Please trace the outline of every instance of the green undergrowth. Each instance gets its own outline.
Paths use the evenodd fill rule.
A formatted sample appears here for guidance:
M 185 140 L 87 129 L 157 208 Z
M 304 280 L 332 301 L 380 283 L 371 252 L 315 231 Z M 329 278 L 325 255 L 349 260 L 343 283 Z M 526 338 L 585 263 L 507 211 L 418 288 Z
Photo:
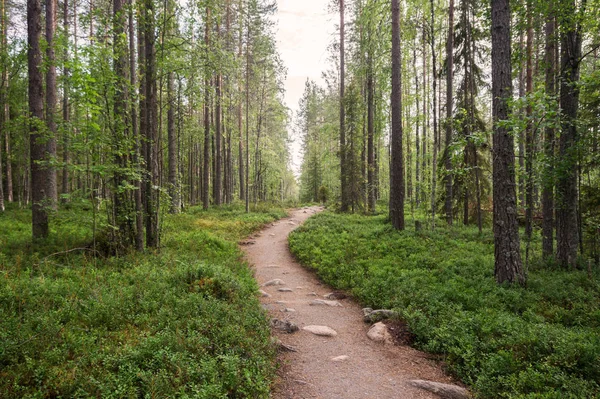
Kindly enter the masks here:
M 348 290 L 365 305 L 375 308 L 394 308 L 408 324 L 416 340 L 416 346 L 429 352 L 442 355 L 451 372 L 472 387 L 479 398 L 600 398 L 600 277 L 596 272 L 591 280 L 586 272 L 557 270 L 540 266 L 530 269 L 527 288 L 499 286 L 494 281 L 493 235 L 487 231 L 480 237 L 476 228 L 438 226 L 437 230 L 395 232 L 382 216 L 371 217 L 335 214 L 328 212 L 313 217 L 290 236 L 290 248 L 302 263 L 314 269 L 323 280 L 337 288 Z
M 163 225 L 163 250 L 159 253 L 134 254 L 118 258 L 94 258 L 87 249 L 92 237 L 92 211 L 89 207 L 72 205 L 53 216 L 51 237 L 33 252 L 30 237 L 30 211 L 10 209 L 0 217 L 0 398 L 77 398 L 81 397 L 124 398 L 255 398 L 268 397 L 274 367 L 274 351 L 270 343 L 268 323 L 256 296 L 257 287 L 250 270 L 242 261 L 236 241 L 265 224 L 285 215 L 283 210 L 258 209 L 248 215 L 239 207 L 224 207 L 220 210 L 203 211 L 194 207 L 183 215 L 166 216 Z

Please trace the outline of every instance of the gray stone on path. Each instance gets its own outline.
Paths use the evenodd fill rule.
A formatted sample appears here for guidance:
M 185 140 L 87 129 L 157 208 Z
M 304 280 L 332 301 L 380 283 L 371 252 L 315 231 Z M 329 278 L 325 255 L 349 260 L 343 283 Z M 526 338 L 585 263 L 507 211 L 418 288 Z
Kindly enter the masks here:
M 277 304 L 286 304 L 287 302 L 286 301 L 282 301 L 281 300 L 279 301 L 274 302 Z
M 282 288 L 279 288 L 278 291 L 281 292 L 292 292 L 294 291 L 290 288 L 285 288 L 286 287 Z
M 312 293 L 308 293 L 307 296 L 319 296 L 314 292 L 310 292 Z
M 264 283 L 263 286 L 271 286 L 284 285 L 284 282 L 280 279 L 273 279 Z
M 381 322 L 375 324 L 371 327 L 367 333 L 368 338 L 376 342 L 381 342 L 385 344 L 393 344 L 393 339 L 387 328 L 385 324 Z
M 309 304 L 309 305 L 314 306 L 323 306 L 338 307 L 342 307 L 342 306 L 338 301 L 334 301 L 317 299 L 316 300 L 312 300 Z
M 287 320 L 282 320 L 274 318 L 273 318 L 270 323 L 273 328 L 289 333 L 291 333 L 295 332 L 299 330 L 299 327 L 295 324 Z
M 292 308 L 285 308 L 284 307 L 283 312 L 296 312 L 296 310 Z
M 345 355 L 340 355 L 342 356 L 338 356 L 330 359 L 332 360 L 330 361 L 337 362 L 341 362 L 345 361 L 349 359 L 349 356 Z
M 313 334 L 320 336 L 334 337 L 337 336 L 337 332 L 328 326 L 310 325 L 308 326 L 303 327 L 303 330 L 307 331 Z
M 411 380 L 410 383 L 413 386 L 433 393 L 439 396 L 444 399 L 467 399 L 471 398 L 470 394 L 466 389 L 459 386 L 448 384 L 440 383 L 432 381 L 422 380 Z
M 263 297 L 270 297 L 272 296 L 268 293 L 262 290 L 259 290 L 260 295 Z
M 342 300 L 347 298 L 347 295 L 344 293 L 340 291 L 335 291 L 324 295 L 324 298 L 331 300 Z

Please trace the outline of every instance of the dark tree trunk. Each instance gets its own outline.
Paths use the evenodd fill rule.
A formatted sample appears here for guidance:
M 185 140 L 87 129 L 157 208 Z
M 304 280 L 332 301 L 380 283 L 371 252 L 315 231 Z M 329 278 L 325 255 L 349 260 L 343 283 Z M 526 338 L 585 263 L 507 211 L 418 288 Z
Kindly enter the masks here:
M 577 215 L 578 203 L 577 183 L 578 179 L 578 152 L 577 147 L 579 139 L 577 131 L 577 115 L 579 104 L 579 90 L 578 86 L 580 62 L 582 49 L 582 39 L 579 27 L 575 22 L 573 17 L 576 12 L 575 0 L 567 0 L 565 6 L 564 15 L 566 19 L 561 36 L 561 63 L 560 90 L 561 124 L 561 132 L 559 142 L 559 154 L 560 158 L 557 173 L 556 200 L 557 236 L 557 260 L 562 267 L 576 267 L 579 238 L 578 219 Z
M 390 217 L 393 227 L 398 230 L 404 230 L 405 225 L 404 216 L 404 192 L 405 190 L 402 139 L 402 104 L 401 65 L 400 28 L 400 4 L 399 0 L 392 0 L 391 4 L 392 10 L 392 85 L 391 104 L 392 122 L 391 145 L 390 184 Z
M 158 184 L 158 164 L 156 135 L 157 129 L 157 117 L 158 113 L 157 104 L 157 96 L 155 50 L 154 5 L 153 0 L 144 0 L 144 19 L 145 35 L 144 33 L 145 64 L 144 73 L 146 96 L 145 100 L 146 104 L 146 132 L 145 136 L 146 140 L 146 168 L 147 174 L 145 194 L 146 198 L 146 246 L 150 248 L 159 248 L 158 223 L 159 192 L 157 188 Z
M 30 138 L 30 154 L 32 214 L 32 233 L 34 239 L 47 237 L 49 228 L 47 207 L 48 197 L 46 190 L 46 182 L 52 171 L 43 163 L 48 161 L 47 147 L 43 139 L 43 134 L 40 130 L 40 125 L 44 118 L 43 107 L 43 81 L 41 68 L 42 60 L 40 47 L 41 29 L 41 5 L 39 0 L 27 0 L 28 47 L 28 89 L 29 109 L 31 120 L 29 124 Z
M 415 102 L 416 100 L 415 114 L 416 123 L 415 130 L 415 184 L 416 188 L 415 201 L 417 208 L 420 206 L 421 197 L 423 188 L 420 179 L 420 133 L 420 93 L 419 78 L 417 68 L 417 35 L 415 35 L 413 50 L 413 66 L 415 89 Z
M 446 48 L 447 68 L 446 91 L 446 114 L 445 137 L 445 167 L 446 171 L 445 182 L 445 187 L 446 193 L 445 204 L 446 220 L 448 225 L 452 225 L 453 221 L 452 207 L 453 197 L 452 162 L 450 151 L 450 146 L 452 142 L 453 120 L 453 80 L 454 56 L 453 52 L 454 44 L 454 0 L 450 0 L 449 4 L 448 15 L 449 27 Z
M 555 128 L 550 124 L 545 130 L 544 149 L 545 155 L 548 160 L 544 173 L 542 196 L 542 210 L 543 214 L 542 233 L 542 248 L 543 256 L 546 260 L 554 254 L 554 163 L 555 141 Z M 545 87 L 547 95 L 553 97 L 556 95 L 556 86 L 555 82 L 556 74 L 556 65 L 555 61 L 556 47 L 554 7 L 554 1 L 550 0 L 550 12 L 547 18 L 545 28 L 546 43 L 545 52 Z
M 509 0 L 492 0 L 492 24 L 491 28 L 492 46 L 492 68 L 493 124 L 493 202 L 495 249 L 495 276 L 498 283 L 507 283 L 525 284 L 526 279 L 522 267 L 517 217 L 517 211 L 514 168 L 515 159 L 514 154 L 514 140 L 507 128 L 498 122 L 509 119 L 509 102 L 512 95 L 511 62 L 510 20 L 511 16 Z
M 345 117 L 345 108 L 344 104 L 345 88 L 345 26 L 344 17 L 345 7 L 344 0 L 339 0 L 340 16 L 340 172 L 341 194 L 341 212 L 347 212 L 349 208 L 348 183 L 348 172 L 346 157 L 347 159 L 346 150 Z
M 63 146 L 62 155 L 63 166 L 62 171 L 62 177 L 61 192 L 64 196 L 62 199 L 63 203 L 67 201 L 66 197 L 69 193 L 69 173 L 68 169 L 69 157 L 69 134 L 70 130 L 69 125 L 70 120 L 69 89 L 69 76 L 70 72 L 67 65 L 69 56 L 69 15 L 68 0 L 63 0 L 63 29 L 67 45 L 64 48 L 63 84 L 63 95 L 62 108 L 64 129 L 62 142 Z
M 246 195 L 244 155 L 243 128 L 242 122 L 243 120 L 242 99 L 241 96 L 238 100 L 238 131 L 239 135 L 238 150 L 238 156 L 239 188 L 239 199 L 245 202 Z M 238 59 L 242 60 L 242 55 L 243 43 L 242 39 L 243 33 L 243 21 L 240 21 L 239 26 L 240 24 L 238 39 Z M 238 77 L 238 88 L 240 92 L 243 92 L 242 83 L 242 76 L 241 73 Z M 242 8 L 242 0 L 240 0 L 238 6 L 241 11 Z M 242 17 L 240 13 L 240 20 Z
M 10 137 L 9 130 L 2 127 L 0 130 L 4 132 L 3 137 L 0 137 L 0 153 L 3 139 L 5 152 L 4 161 L 6 166 L 5 170 L 6 180 L 6 189 L 4 192 L 9 203 L 13 202 L 13 184 Z M 3 97 L 1 111 L 2 115 L 3 127 L 10 119 L 10 108 L 8 100 L 9 84 L 9 72 L 8 65 L 3 65 L 2 78 L 2 86 L 1 88 Z M 2 8 L 0 17 L 2 18 L 1 37 L 2 54 L 5 54 L 8 48 L 7 44 L 8 12 L 6 5 L 6 0 L 2 0 Z
M 175 107 L 176 107 L 174 90 L 174 74 L 171 70 L 168 74 L 167 83 L 168 108 L 167 115 L 168 154 L 168 172 L 169 188 L 171 200 L 171 213 L 179 213 L 181 206 L 180 189 L 179 184 L 178 171 L 179 167 L 178 162 L 178 154 L 177 137 L 175 129 Z
M 48 160 L 52 160 L 56 158 L 56 137 L 57 127 L 55 117 L 57 105 L 57 77 L 56 70 L 55 41 L 57 5 L 57 0 L 46 0 L 46 27 L 45 31 L 46 35 L 46 122 L 49 131 L 46 140 L 46 148 Z M 48 206 L 56 210 L 58 197 L 57 190 L 57 177 L 55 167 L 48 165 L 47 179 L 45 182 L 45 190 L 49 201 Z

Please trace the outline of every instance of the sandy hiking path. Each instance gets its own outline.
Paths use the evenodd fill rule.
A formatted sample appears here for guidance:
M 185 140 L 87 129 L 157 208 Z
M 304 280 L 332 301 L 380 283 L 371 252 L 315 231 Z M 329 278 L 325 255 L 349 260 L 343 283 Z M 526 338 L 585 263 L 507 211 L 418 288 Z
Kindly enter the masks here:
M 426 354 L 407 346 L 398 346 L 372 341 L 366 336 L 370 326 L 363 322 L 363 314 L 361 306 L 351 299 L 337 300 L 341 306 L 311 305 L 312 301 L 323 298 L 333 290 L 319 281 L 313 272 L 307 270 L 295 261 L 288 248 L 288 234 L 322 208 L 312 207 L 292 211 L 291 216 L 274 223 L 249 239 L 243 247 L 249 262 L 253 265 L 255 276 L 263 291 L 269 295 L 262 298 L 263 305 L 269 312 L 271 317 L 292 322 L 299 327 L 299 331 L 287 333 L 274 328 L 273 335 L 286 345 L 295 349 L 295 352 L 280 351 L 279 359 L 282 365 L 273 395 L 275 399 L 321 398 L 326 399 L 342 398 L 347 399 L 440 398 L 432 393 L 413 387 L 408 381 L 416 379 L 452 383 L 452 379 L 445 375 L 440 366 Z M 313 325 L 328 326 L 338 334 L 332 337 L 318 336 L 302 328 Z M 276 279 L 281 280 L 279 285 L 263 285 Z

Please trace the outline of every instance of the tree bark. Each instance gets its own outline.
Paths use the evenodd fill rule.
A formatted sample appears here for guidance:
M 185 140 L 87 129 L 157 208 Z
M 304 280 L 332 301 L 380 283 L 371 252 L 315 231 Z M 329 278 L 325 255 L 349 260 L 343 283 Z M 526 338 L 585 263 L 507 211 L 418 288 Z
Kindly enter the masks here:
M 534 138 L 534 129 L 532 119 L 533 113 L 533 109 L 528 98 L 526 110 L 527 117 L 525 142 L 526 152 L 526 190 L 525 194 L 526 216 L 526 224 L 525 229 L 527 241 L 526 258 L 526 264 L 529 260 L 529 249 L 532 238 L 533 230 L 534 185 L 533 166 Z M 527 32 L 526 55 L 526 93 L 529 98 L 533 93 L 533 33 L 532 6 L 531 1 L 527 1 Z
M 511 49 L 510 20 L 511 16 L 509 0 L 491 0 L 492 16 L 491 36 L 492 40 L 492 93 L 493 99 L 492 108 L 493 124 L 493 202 L 495 250 L 495 276 L 498 283 L 514 283 L 524 285 L 526 280 L 522 267 L 517 219 L 517 211 L 514 168 L 515 159 L 514 154 L 514 139 L 510 132 L 500 122 L 509 119 L 509 102 L 512 95 L 511 64 Z
M 431 38 L 432 60 L 432 79 L 433 85 L 432 89 L 433 97 L 433 126 L 434 140 L 433 149 L 432 172 L 431 202 L 432 222 L 432 226 L 435 227 L 436 207 L 436 195 L 437 173 L 437 162 L 439 146 L 440 145 L 438 133 L 439 131 L 437 114 L 438 116 L 437 101 L 437 57 L 435 41 L 435 29 L 434 31 L 435 15 L 434 0 L 430 0 L 431 16 Z
M 205 210 L 209 208 L 209 204 L 210 168 L 210 148 L 211 144 L 210 133 L 210 83 L 209 72 L 205 70 L 204 89 L 204 151 L 203 190 L 202 194 L 203 206 Z M 208 63 L 208 59 L 210 44 L 210 9 L 207 5 L 206 12 L 205 42 L 206 50 L 206 59 Z
M 147 175 L 145 192 L 146 202 L 146 246 L 149 248 L 159 248 L 158 223 L 159 192 L 157 188 L 158 184 L 158 167 L 156 135 L 157 129 L 157 96 L 155 50 L 155 40 L 154 5 L 153 0 L 144 0 L 144 48 L 145 52 L 144 56 L 145 66 L 144 71 L 146 112 L 145 110 L 146 124 L 145 123 L 146 130 L 145 134 L 146 144 L 146 171 Z
M 169 188 L 171 200 L 171 213 L 179 213 L 181 206 L 180 191 L 178 173 L 179 166 L 178 163 L 178 154 L 177 137 L 175 129 L 175 106 L 176 108 L 174 90 L 174 73 L 169 70 L 167 81 L 167 92 L 168 100 L 167 123 L 168 147 L 168 172 Z
M 340 133 L 340 172 L 341 194 L 341 206 L 340 210 L 343 212 L 347 212 L 349 207 L 348 184 L 346 153 L 345 113 L 345 108 L 344 104 L 345 92 L 345 24 L 344 17 L 345 7 L 344 0 L 339 0 L 340 24 Z
M 368 198 L 367 207 L 368 213 L 374 214 L 375 210 L 375 187 L 374 174 L 375 170 L 374 157 L 374 101 L 373 62 L 372 57 L 370 54 L 367 60 L 368 65 L 367 80 L 367 200 Z
M 66 44 L 64 48 L 63 85 L 63 95 L 62 108 L 64 129 L 62 142 L 63 146 L 62 157 L 63 166 L 62 171 L 62 176 L 61 193 L 65 196 L 61 199 L 64 202 L 68 201 L 66 196 L 70 193 L 69 184 L 69 170 L 68 166 L 69 160 L 69 135 L 70 130 L 69 125 L 70 121 L 69 86 L 69 76 L 70 72 L 67 65 L 69 56 L 69 0 L 63 0 L 63 28 Z
M 41 68 L 42 60 L 40 47 L 41 29 L 41 7 L 40 0 L 27 0 L 28 47 L 28 92 L 30 119 L 29 123 L 30 139 L 30 158 L 31 180 L 30 179 L 32 206 L 32 234 L 34 239 L 47 237 L 49 229 L 47 205 L 48 197 L 45 184 L 50 174 L 50 169 L 43 163 L 48 161 L 47 147 L 43 140 L 42 124 L 44 119 L 43 106 L 43 81 Z
M 453 225 L 453 219 L 452 207 L 453 199 L 452 158 L 450 152 L 450 146 L 452 142 L 453 120 L 453 88 L 454 56 L 453 52 L 454 44 L 454 0 L 449 0 L 448 17 L 448 34 L 446 46 L 447 69 L 446 88 L 446 114 L 445 137 L 445 167 L 446 171 L 445 182 L 446 195 L 445 202 L 446 221 L 448 225 Z
M 548 161 L 544 173 L 542 196 L 542 210 L 543 214 L 542 231 L 542 248 L 543 258 L 547 259 L 553 255 L 554 251 L 554 165 L 555 139 L 555 128 L 550 124 L 545 130 L 544 149 L 545 155 Z M 555 82 L 556 72 L 555 56 L 556 52 L 555 22 L 554 9 L 554 0 L 550 0 L 550 11 L 547 17 L 545 27 L 545 87 L 547 96 L 552 97 L 556 96 L 556 86 Z
M 578 203 L 578 192 L 577 188 L 578 174 L 578 147 L 579 137 L 577 131 L 577 115 L 579 104 L 579 90 L 578 86 L 580 62 L 582 49 L 582 39 L 579 27 L 573 20 L 576 12 L 575 0 L 568 0 L 564 4 L 565 8 L 563 28 L 561 38 L 561 63 L 560 90 L 561 124 L 561 132 L 559 142 L 559 154 L 560 158 L 557 173 L 556 197 L 557 239 L 557 260 L 562 267 L 576 267 L 579 238 L 578 219 L 577 215 Z
M 57 126 L 55 116 L 57 105 L 57 76 L 56 71 L 55 40 L 57 5 L 57 0 L 46 0 L 46 27 L 45 29 L 46 43 L 46 123 L 49 131 L 46 140 L 46 148 L 48 159 L 51 163 L 56 157 L 56 140 Z M 45 182 L 45 188 L 47 196 L 49 200 L 48 204 L 52 209 L 56 209 L 58 197 L 56 167 L 48 165 L 47 179 Z
M 393 227 L 398 230 L 404 230 L 405 225 L 404 214 L 404 198 L 405 186 L 404 177 L 402 127 L 402 92 L 401 71 L 400 22 L 400 4 L 399 0 L 391 0 L 392 16 L 392 85 L 391 104 L 392 122 L 391 145 L 390 184 L 390 217 Z

